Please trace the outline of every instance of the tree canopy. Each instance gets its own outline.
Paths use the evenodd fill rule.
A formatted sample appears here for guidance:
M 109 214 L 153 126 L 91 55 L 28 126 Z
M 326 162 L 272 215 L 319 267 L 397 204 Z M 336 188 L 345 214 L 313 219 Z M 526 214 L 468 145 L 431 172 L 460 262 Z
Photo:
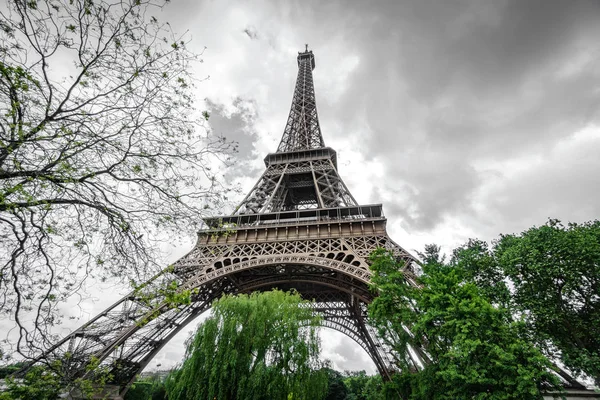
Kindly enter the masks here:
M 344 376 L 338 371 L 332 369 L 328 367 L 322 368 L 327 375 L 327 392 L 323 400 L 346 400 L 348 396 L 348 389 L 344 383 Z
M 547 224 L 529 229 L 517 235 L 503 235 L 490 246 L 474 239 L 454 252 L 453 263 L 465 270 L 469 280 L 478 284 L 491 302 L 501 304 L 510 309 L 512 315 L 524 321 L 527 334 L 549 357 L 560 360 L 572 371 L 589 375 L 600 385 L 600 220 L 581 224 L 571 223 L 566 226 L 555 220 L 550 220 Z
M 168 377 L 166 385 L 169 400 L 255 399 L 308 400 L 323 398 L 327 393 L 327 374 L 318 359 L 320 346 L 317 330 L 321 319 L 314 315 L 309 303 L 303 301 L 299 295 L 276 290 L 271 292 L 253 293 L 249 295 L 225 296 L 213 304 L 212 313 L 200 326 L 188 345 L 185 359 L 181 367 Z
M 164 384 L 164 379 L 152 377 L 144 377 L 135 381 L 126 393 L 123 400 L 166 400 L 166 390 Z
M 348 392 L 347 400 L 383 400 L 396 398 L 394 396 L 386 396 L 383 386 L 383 382 L 380 375 L 367 375 L 365 371 L 345 371 L 344 376 L 345 374 L 344 384 L 346 385 Z
M 552 364 L 531 344 L 519 335 L 519 324 L 511 321 L 511 316 L 506 309 L 493 306 L 480 292 L 477 286 L 465 279 L 466 274 L 461 268 L 446 263 L 435 246 L 428 246 L 424 257 L 423 274 L 419 279 L 420 288 L 407 284 L 399 265 L 391 253 L 381 249 L 372 254 L 373 283 L 378 295 L 369 307 L 369 314 L 382 335 L 387 338 L 398 355 L 410 355 L 421 349 L 421 363 L 408 356 L 400 360 L 402 374 L 396 376 L 391 386 L 405 399 L 454 399 L 458 398 L 499 399 L 541 399 L 541 389 L 557 389 L 558 381 L 552 371 Z
M 2 380 L 4 386 L 0 391 L 0 400 L 54 400 L 58 398 L 61 392 L 62 385 L 58 376 L 49 371 L 43 366 L 34 366 L 28 370 L 24 377 L 18 380 L 9 376 Z
M 203 126 L 209 115 L 194 109 L 192 65 L 202 60 L 186 48 L 186 39 L 175 34 L 154 16 L 161 6 L 149 0 L 85 1 L 51 0 L 10 0 L 0 13 L 0 315 L 15 321 L 19 338 L 16 349 L 24 354 L 45 342 L 49 326 L 58 323 L 57 303 L 80 291 L 82 283 L 91 275 L 101 279 L 116 277 L 145 279 L 162 267 L 155 262 L 159 241 L 195 233 L 203 210 L 214 207 L 221 201 L 218 177 L 211 160 L 226 158 L 232 146 L 221 137 L 215 137 Z

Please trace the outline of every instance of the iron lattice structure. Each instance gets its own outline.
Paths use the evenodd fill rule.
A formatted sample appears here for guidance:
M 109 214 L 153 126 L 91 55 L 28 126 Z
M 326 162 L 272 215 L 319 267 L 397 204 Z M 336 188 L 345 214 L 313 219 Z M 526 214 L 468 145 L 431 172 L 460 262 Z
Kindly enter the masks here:
M 338 173 L 336 152 L 324 144 L 318 120 L 312 75 L 316 63 L 311 50 L 298 54 L 298 75 L 290 113 L 278 151 L 265 157 L 266 170 L 232 215 L 205 219 L 206 229 L 199 232 L 197 243 L 193 250 L 164 272 L 117 302 L 52 347 L 43 358 L 61 358 L 66 374 L 74 378 L 87 375 L 86 366 L 92 357 L 111 369 L 116 391 L 122 393 L 164 345 L 185 326 L 210 307 L 212 301 L 226 293 L 246 293 L 277 288 L 285 290 L 295 288 L 304 298 L 314 300 L 314 310 L 322 315 L 325 326 L 340 331 L 358 343 L 370 356 L 381 374 L 388 376 L 394 365 L 394 357 L 367 322 L 366 307 L 372 300 L 368 255 L 378 247 L 388 248 L 404 262 L 407 279 L 412 280 L 414 258 L 389 238 L 386 232 L 386 219 L 380 204 L 358 205 Z M 175 280 L 179 290 L 191 290 L 193 294 L 191 305 L 174 305 L 169 301 L 169 293 L 158 289 Z M 401 356 L 411 358 L 416 367 L 420 361 L 417 352 Z

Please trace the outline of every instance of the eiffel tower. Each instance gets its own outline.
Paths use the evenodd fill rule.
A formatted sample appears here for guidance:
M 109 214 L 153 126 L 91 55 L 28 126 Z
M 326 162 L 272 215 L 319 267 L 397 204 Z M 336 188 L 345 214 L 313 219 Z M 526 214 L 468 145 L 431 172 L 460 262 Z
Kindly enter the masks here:
M 323 316 L 323 326 L 339 331 L 354 340 L 369 354 L 381 375 L 389 377 L 393 364 L 393 358 L 372 327 L 367 324 L 367 306 L 374 297 L 368 286 L 371 274 L 368 261 L 369 254 L 378 247 L 389 249 L 400 259 L 406 261 L 405 273 L 409 280 L 413 275 L 413 256 L 391 240 L 386 231 L 386 221 L 381 204 L 359 205 L 339 175 L 336 152 L 324 143 L 318 118 L 312 72 L 315 67 L 315 57 L 308 47 L 297 55 L 298 73 L 289 116 L 277 151 L 266 156 L 264 173 L 231 215 L 207 218 L 193 250 L 159 275 L 115 303 L 53 346 L 43 357 L 62 359 L 66 374 L 74 378 L 87 376 L 86 366 L 92 357 L 112 369 L 113 386 L 108 397 L 120 398 L 136 377 L 168 341 L 199 315 L 210 308 L 212 302 L 225 293 L 246 293 L 277 288 L 284 290 L 296 289 L 304 298 L 314 300 L 314 309 Z M 177 282 L 178 290 L 192 290 L 192 304 L 173 306 L 169 301 L 167 292 L 155 289 L 173 281 Z

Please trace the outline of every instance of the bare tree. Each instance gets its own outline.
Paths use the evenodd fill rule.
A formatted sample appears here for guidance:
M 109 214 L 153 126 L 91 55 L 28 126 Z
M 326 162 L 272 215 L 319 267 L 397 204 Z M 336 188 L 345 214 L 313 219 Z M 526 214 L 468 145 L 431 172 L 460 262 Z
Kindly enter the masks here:
M 79 291 L 85 278 L 143 278 L 157 271 L 155 241 L 165 236 L 174 237 L 196 231 L 203 209 L 215 207 L 223 193 L 211 168 L 214 157 L 224 161 L 234 148 L 225 139 L 212 136 L 204 126 L 208 113 L 199 114 L 193 107 L 193 78 L 190 73 L 192 63 L 201 60 L 187 49 L 183 39 L 174 35 L 168 24 L 162 24 L 151 14 L 161 7 L 148 0 L 10 0 L 0 15 L 0 311 L 3 320 L 10 319 L 18 330 L 17 351 L 24 355 L 38 350 L 50 341 L 49 327 L 61 321 L 57 305 Z

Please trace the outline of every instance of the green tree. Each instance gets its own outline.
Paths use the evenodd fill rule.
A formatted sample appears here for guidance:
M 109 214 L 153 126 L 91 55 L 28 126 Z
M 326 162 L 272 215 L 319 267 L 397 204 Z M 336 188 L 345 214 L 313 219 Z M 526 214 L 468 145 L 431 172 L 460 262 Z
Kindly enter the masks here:
M 475 239 L 471 239 L 465 244 L 455 249 L 451 260 L 451 264 L 461 269 L 464 273 L 465 279 L 475 284 L 479 289 L 482 295 L 486 297 L 491 303 L 500 307 L 512 309 L 512 296 L 504 273 L 499 266 L 495 255 L 486 242 Z
M 125 400 L 150 400 L 153 392 L 153 382 L 142 380 L 133 383 L 127 392 L 124 397 Z
M 24 371 L 25 363 L 18 363 L 6 366 L 1 368 L 4 375 L 0 381 L 0 400 L 46 400 L 55 399 L 69 395 L 73 395 L 79 399 L 89 399 L 96 398 L 98 394 L 98 388 L 104 387 L 112 376 L 106 368 L 98 366 L 100 362 L 96 359 L 86 367 L 90 370 L 94 370 L 96 374 L 92 377 L 66 378 L 61 370 L 63 362 L 57 359 L 51 363 L 39 364 L 31 366 Z
M 163 380 L 152 377 L 147 377 L 136 380 L 126 393 L 123 400 L 162 400 L 166 399 L 166 392 L 164 382 Z
M 58 376 L 42 366 L 36 366 L 28 370 L 27 374 L 23 377 L 22 381 L 9 377 L 5 381 L 6 387 L 0 393 L 0 400 L 53 400 L 58 398 L 62 387 L 61 382 Z
M 401 363 L 402 373 L 394 379 L 393 385 L 403 398 L 418 399 L 542 399 L 541 391 L 545 389 L 557 389 L 558 381 L 551 371 L 552 365 L 535 347 L 519 336 L 520 328 L 518 323 L 511 322 L 509 313 L 506 309 L 493 306 L 480 292 L 476 285 L 465 279 L 466 274 L 463 269 L 446 263 L 435 246 L 429 246 L 424 255 L 423 275 L 418 279 L 420 287 L 410 286 L 404 278 L 401 267 L 390 252 L 380 249 L 371 254 L 372 269 L 374 273 L 372 280 L 378 295 L 369 307 L 370 316 L 383 335 L 395 338 L 391 343 L 398 354 L 408 354 L 409 349 L 424 349 L 425 365 L 422 369 L 411 363 L 409 356 Z
M 328 386 L 327 393 L 324 398 L 324 400 L 346 400 L 348 395 L 348 390 L 344 383 L 344 376 L 339 372 L 330 368 L 323 368 L 323 370 L 327 376 Z
M 318 360 L 320 346 L 317 331 L 320 321 L 319 317 L 314 315 L 309 303 L 302 300 L 299 294 L 276 291 L 234 296 L 224 296 L 213 304 L 212 315 L 202 323 L 188 345 L 185 361 L 181 367 L 169 376 L 165 384 L 169 400 L 255 399 L 284 400 L 321 399 L 327 393 L 327 377 Z
M 9 376 L 18 371 L 25 366 L 25 363 L 12 363 L 14 364 L 9 364 L 0 366 L 0 379 L 3 379 Z
M 194 78 L 190 73 L 192 64 L 202 60 L 186 49 L 186 40 L 172 32 L 168 24 L 161 23 L 152 15 L 160 11 L 160 3 L 149 0 L 9 0 L 0 12 L 0 313 L 5 321 L 14 320 L 18 336 L 17 350 L 22 353 L 37 352 L 47 337 L 47 328 L 60 322 L 57 303 L 80 291 L 82 283 L 91 275 L 101 279 L 116 277 L 145 279 L 161 268 L 162 263 L 156 263 L 158 241 L 195 233 L 201 220 L 200 213 L 222 201 L 211 159 L 225 158 L 231 147 L 222 137 L 213 137 L 204 125 L 208 116 L 194 109 Z
M 572 223 L 565 226 L 557 220 L 550 220 L 547 224 L 529 229 L 518 235 L 503 235 L 489 248 L 481 241 L 471 241 L 454 253 L 455 264 L 468 268 L 469 279 L 478 284 L 495 302 L 501 297 L 513 313 L 525 321 L 528 334 L 549 357 L 561 359 L 566 366 L 575 372 L 590 375 L 600 386 L 600 220 L 579 224 Z M 506 286 L 510 283 L 511 291 L 501 288 Z
M 345 376 L 344 383 L 348 389 L 348 400 L 382 400 L 386 399 L 382 387 L 383 383 L 380 375 L 375 375 L 371 376 L 367 375 L 365 371 L 345 371 Z M 394 399 L 393 395 L 389 399 Z

